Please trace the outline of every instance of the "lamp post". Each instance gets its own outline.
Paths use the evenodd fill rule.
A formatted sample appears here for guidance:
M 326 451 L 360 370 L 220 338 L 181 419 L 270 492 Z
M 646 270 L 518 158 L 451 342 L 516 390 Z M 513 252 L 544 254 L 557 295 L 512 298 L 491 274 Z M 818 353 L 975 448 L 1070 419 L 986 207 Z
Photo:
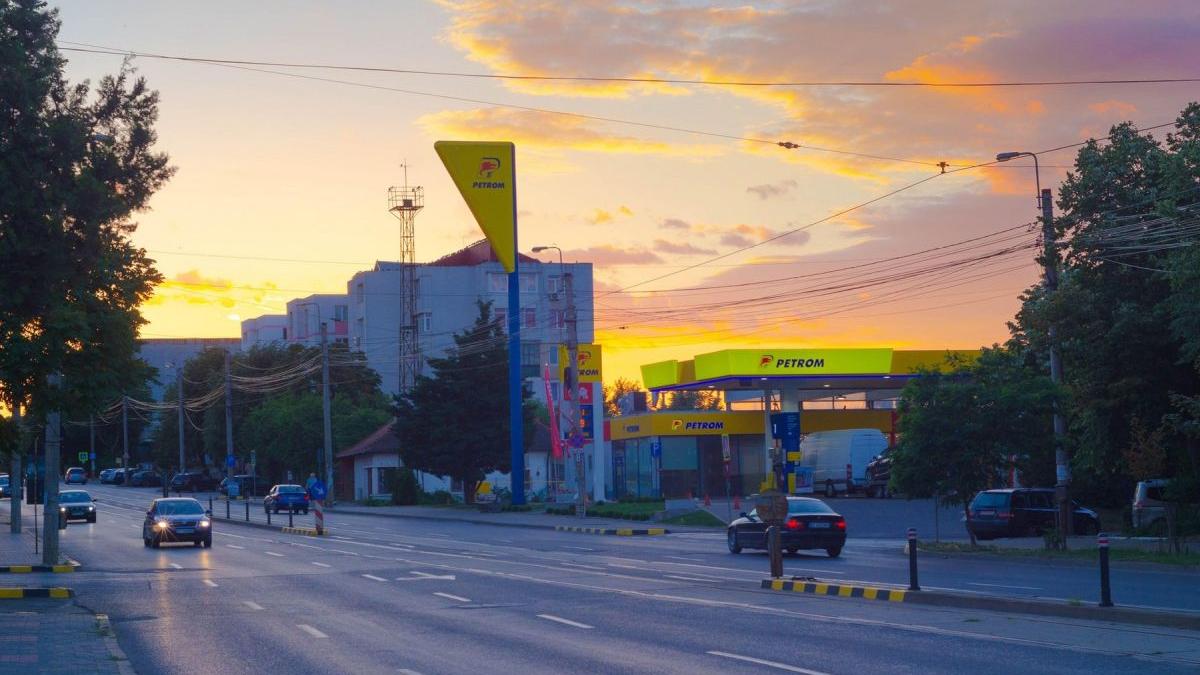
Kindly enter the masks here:
M 1026 156 L 1034 159 L 1035 179 L 1042 221 L 1044 284 L 1047 297 L 1055 293 L 1058 287 L 1058 260 L 1056 236 L 1053 225 L 1052 196 L 1049 188 L 1043 190 L 1040 186 L 1040 171 L 1037 153 L 1019 151 L 996 154 L 997 162 L 1005 162 L 1018 157 Z M 1065 445 L 1065 421 L 1056 402 L 1053 414 L 1056 474 L 1056 499 L 1058 503 L 1058 532 L 1064 537 L 1071 534 L 1072 521 L 1069 494 L 1069 461 Z M 1049 354 L 1051 380 L 1057 386 L 1062 385 L 1062 365 L 1056 325 L 1052 320 L 1048 328 Z
M 324 465 L 325 471 L 326 489 L 329 495 L 328 501 L 333 504 L 334 484 L 331 422 L 330 382 L 327 328 L 321 317 L 321 309 L 319 304 L 315 302 L 307 302 L 296 305 L 301 306 L 312 305 L 317 308 L 318 322 L 320 329 L 322 364 L 322 393 L 323 415 L 323 461 L 319 459 L 318 466 Z M 306 338 L 308 337 L 306 320 Z
M 563 394 L 570 392 L 570 396 L 563 395 L 567 414 L 570 445 L 574 452 L 576 464 L 576 482 L 579 502 L 576 511 L 579 517 L 586 517 L 586 461 L 579 438 L 580 434 L 579 426 L 580 410 L 575 399 L 578 397 L 578 340 L 577 319 L 573 295 L 573 275 L 565 270 L 562 258 L 562 249 L 556 246 L 536 246 L 531 250 L 536 253 L 551 249 L 558 251 L 560 270 L 566 296 L 566 313 L 568 362 L 564 368 Z

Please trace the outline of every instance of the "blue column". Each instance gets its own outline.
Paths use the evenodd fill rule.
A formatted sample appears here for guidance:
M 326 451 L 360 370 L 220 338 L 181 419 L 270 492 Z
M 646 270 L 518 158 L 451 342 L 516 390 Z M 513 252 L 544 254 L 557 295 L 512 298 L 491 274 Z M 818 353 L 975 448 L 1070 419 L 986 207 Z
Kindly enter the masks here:
M 513 271 L 509 274 L 508 297 L 510 428 L 512 505 L 525 504 L 524 469 L 523 408 L 521 367 L 520 310 L 519 254 L 517 224 L 515 150 L 513 151 L 513 256 Z

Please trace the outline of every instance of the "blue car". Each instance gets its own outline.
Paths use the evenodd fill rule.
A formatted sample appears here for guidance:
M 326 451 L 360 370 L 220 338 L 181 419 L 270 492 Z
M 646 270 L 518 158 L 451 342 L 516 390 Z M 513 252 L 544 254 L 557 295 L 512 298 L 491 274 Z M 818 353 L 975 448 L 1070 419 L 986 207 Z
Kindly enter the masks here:
M 307 514 L 309 510 L 309 497 L 305 489 L 301 485 L 288 484 L 274 485 L 263 501 L 264 511 L 269 513 L 273 510 L 275 514 L 279 514 L 281 510 L 289 510 L 293 513 L 301 512 Z

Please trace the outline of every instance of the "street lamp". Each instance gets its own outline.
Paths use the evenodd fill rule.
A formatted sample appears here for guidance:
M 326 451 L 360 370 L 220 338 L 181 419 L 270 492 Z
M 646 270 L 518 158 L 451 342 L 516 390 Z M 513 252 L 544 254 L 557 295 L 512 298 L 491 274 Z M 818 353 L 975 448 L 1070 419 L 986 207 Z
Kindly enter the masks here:
M 327 340 L 327 327 L 321 316 L 321 309 L 319 303 L 311 302 L 298 303 L 296 307 L 311 305 L 316 306 L 321 339 L 322 371 L 323 442 L 323 453 L 319 454 L 317 465 L 319 470 L 324 464 L 324 474 L 327 484 L 326 488 L 330 496 L 329 501 L 331 505 L 334 501 L 334 480 L 331 419 L 330 380 L 328 347 Z M 306 344 L 308 337 L 306 320 Z M 320 455 L 323 454 L 323 462 Z
M 1042 221 L 1044 278 L 1047 296 L 1054 293 L 1058 286 L 1058 256 L 1053 220 L 1051 190 L 1040 188 L 1040 172 L 1037 153 L 1022 151 L 1000 153 L 996 155 L 996 162 L 1005 162 L 1018 157 L 1027 156 L 1034 160 L 1035 178 Z M 1072 518 L 1068 492 L 1069 482 L 1069 463 L 1064 442 L 1065 432 L 1065 421 L 1056 403 L 1054 408 L 1053 421 L 1055 444 L 1056 484 L 1056 497 L 1058 501 L 1058 532 L 1064 537 L 1071 534 Z M 1062 383 L 1061 356 L 1057 338 L 1057 327 L 1053 322 L 1048 326 L 1049 354 L 1051 380 L 1057 387 Z

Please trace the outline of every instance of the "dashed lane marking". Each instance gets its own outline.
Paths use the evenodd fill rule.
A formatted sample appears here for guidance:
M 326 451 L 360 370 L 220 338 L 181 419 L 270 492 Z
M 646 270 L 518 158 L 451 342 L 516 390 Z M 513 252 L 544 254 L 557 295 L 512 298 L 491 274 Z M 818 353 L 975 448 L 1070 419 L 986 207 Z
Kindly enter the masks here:
M 256 603 L 252 601 L 243 601 L 244 605 L 253 610 L 263 610 L 264 608 Z
M 210 587 L 214 588 L 218 587 L 218 584 L 217 584 L 211 580 L 207 579 L 204 579 L 203 582 Z
M 714 580 L 693 577 L 689 577 L 672 575 L 664 575 L 666 578 L 685 581 L 700 582 L 708 582 L 710 583 Z
M 373 580 L 381 582 L 386 582 L 387 580 L 383 578 L 376 576 L 368 574 L 361 574 L 362 577 Z
M 233 549 L 244 550 L 245 548 L 246 547 L 238 545 L 230 544 L 226 544 L 227 547 Z
M 593 570 L 602 572 L 603 568 L 596 566 L 581 564 L 565 562 L 559 563 L 564 566 L 578 568 Z
M 742 661 L 770 667 L 790 672 L 799 673 L 806 675 L 829 675 L 828 673 L 802 668 L 768 660 L 718 651 L 708 651 L 707 654 L 720 657 Z
M 537 617 L 540 618 L 558 623 L 582 629 L 591 629 L 594 627 L 592 626 L 552 615 L 544 614 L 538 614 Z
M 578 550 L 590 552 L 595 551 L 595 549 L 591 548 L 575 546 L 569 546 L 565 545 L 561 547 L 564 548 Z
M 183 569 L 182 566 L 176 563 L 170 563 L 170 567 L 171 567 L 175 569 Z
M 276 557 L 286 557 L 282 554 L 271 551 L 265 551 L 265 554 L 268 555 Z
M 303 630 L 314 638 L 323 639 L 330 637 L 317 629 L 307 624 L 297 624 L 297 627 Z
M 470 599 L 463 597 L 446 593 L 440 592 L 434 592 L 433 595 L 441 597 L 455 601 L 465 603 L 470 602 Z
M 319 562 L 313 562 L 310 564 L 317 566 L 325 568 L 330 568 L 331 566 L 327 564 Z

